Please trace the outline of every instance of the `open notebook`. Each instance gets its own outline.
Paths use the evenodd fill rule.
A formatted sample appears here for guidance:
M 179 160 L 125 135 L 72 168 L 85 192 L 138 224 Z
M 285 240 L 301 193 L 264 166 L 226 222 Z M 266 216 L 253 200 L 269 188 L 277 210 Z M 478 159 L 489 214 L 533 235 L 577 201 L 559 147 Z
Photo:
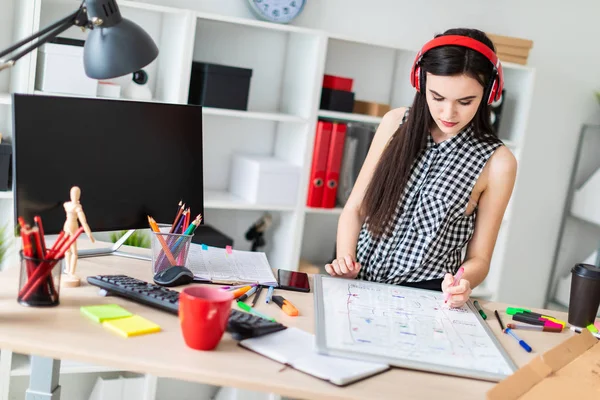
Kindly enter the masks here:
M 293 327 L 289 327 L 285 330 L 262 336 L 239 341 L 239 345 L 290 367 L 340 386 L 346 385 L 390 369 L 388 365 L 384 364 L 360 361 L 324 355 L 317 353 L 314 335 Z
M 196 280 L 206 281 L 216 283 L 228 283 L 232 284 L 243 283 L 256 283 L 271 286 L 277 286 L 277 281 L 272 270 L 265 253 L 259 252 L 242 251 L 215 247 L 198 244 L 191 244 L 186 265 L 194 274 Z

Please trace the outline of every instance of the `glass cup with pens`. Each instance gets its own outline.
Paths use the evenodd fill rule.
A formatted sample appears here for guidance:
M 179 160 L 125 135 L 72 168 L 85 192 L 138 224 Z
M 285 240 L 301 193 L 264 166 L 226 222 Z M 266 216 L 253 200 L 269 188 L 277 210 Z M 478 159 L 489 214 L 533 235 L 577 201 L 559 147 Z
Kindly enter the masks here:
M 28 225 L 22 216 L 18 218 L 20 234 L 22 241 L 22 249 L 20 253 L 20 273 L 17 300 L 21 305 L 39 307 L 54 306 L 59 305 L 60 280 L 65 253 L 77 239 L 85 228 L 81 227 L 71 236 L 62 231 L 52 246 L 47 248 L 41 217 L 34 216 L 34 226 Z
M 152 217 L 148 216 L 148 220 L 152 231 L 151 242 L 153 275 L 173 266 L 185 266 L 187 261 L 190 246 L 195 230 L 202 220 L 200 214 L 190 223 L 189 210 L 187 210 L 187 217 L 186 212 L 178 214 L 174 223 L 170 226 L 166 226 L 160 227 Z
M 152 236 L 151 238 L 152 258 L 153 274 L 156 274 L 172 266 L 186 266 L 189 249 L 193 235 L 179 234 L 164 232 L 151 232 Z

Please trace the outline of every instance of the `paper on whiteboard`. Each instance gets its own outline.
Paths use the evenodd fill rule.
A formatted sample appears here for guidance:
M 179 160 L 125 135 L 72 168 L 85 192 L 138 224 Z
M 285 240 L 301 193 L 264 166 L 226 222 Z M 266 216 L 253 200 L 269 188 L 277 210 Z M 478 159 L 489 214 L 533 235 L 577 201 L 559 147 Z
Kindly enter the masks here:
M 443 293 L 419 290 L 397 286 L 373 284 L 368 282 L 328 279 L 323 278 L 323 300 L 326 339 L 328 348 L 338 350 L 375 355 L 434 365 L 500 374 L 510 375 L 513 371 L 501 353 L 483 327 L 472 310 L 465 306 L 459 309 L 453 309 L 444 304 Z

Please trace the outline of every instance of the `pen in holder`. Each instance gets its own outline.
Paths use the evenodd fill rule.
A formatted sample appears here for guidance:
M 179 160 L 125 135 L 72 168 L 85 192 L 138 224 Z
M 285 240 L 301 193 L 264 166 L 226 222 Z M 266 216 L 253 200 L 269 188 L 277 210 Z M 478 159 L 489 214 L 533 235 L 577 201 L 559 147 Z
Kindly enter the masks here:
M 151 232 L 152 263 L 153 275 L 175 265 L 182 266 L 186 265 L 189 249 L 193 235 L 178 234 L 162 232 Z
M 42 259 L 26 256 L 20 250 L 20 267 L 19 290 L 17 299 L 20 304 L 27 306 L 55 306 L 59 304 L 60 279 L 63 267 L 64 256 L 57 260 Z

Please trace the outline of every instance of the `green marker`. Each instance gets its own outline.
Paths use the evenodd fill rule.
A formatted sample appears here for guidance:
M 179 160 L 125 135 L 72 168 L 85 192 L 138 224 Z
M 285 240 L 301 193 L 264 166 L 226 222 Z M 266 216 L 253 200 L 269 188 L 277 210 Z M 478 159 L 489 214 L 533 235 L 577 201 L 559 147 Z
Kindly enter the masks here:
M 519 313 L 530 312 L 531 312 L 531 310 L 523 308 L 513 307 L 509 307 L 506 309 L 506 313 L 509 315 L 514 315 Z
M 276 320 L 266 315 L 259 312 L 254 309 L 249 305 L 243 302 L 239 301 L 237 301 L 238 306 L 243 310 L 249 312 L 269 321 L 276 322 Z
M 478 301 L 476 300 L 475 299 L 474 304 L 475 306 L 482 318 L 485 320 L 487 319 L 487 315 L 485 314 L 483 310 L 480 306 Z

